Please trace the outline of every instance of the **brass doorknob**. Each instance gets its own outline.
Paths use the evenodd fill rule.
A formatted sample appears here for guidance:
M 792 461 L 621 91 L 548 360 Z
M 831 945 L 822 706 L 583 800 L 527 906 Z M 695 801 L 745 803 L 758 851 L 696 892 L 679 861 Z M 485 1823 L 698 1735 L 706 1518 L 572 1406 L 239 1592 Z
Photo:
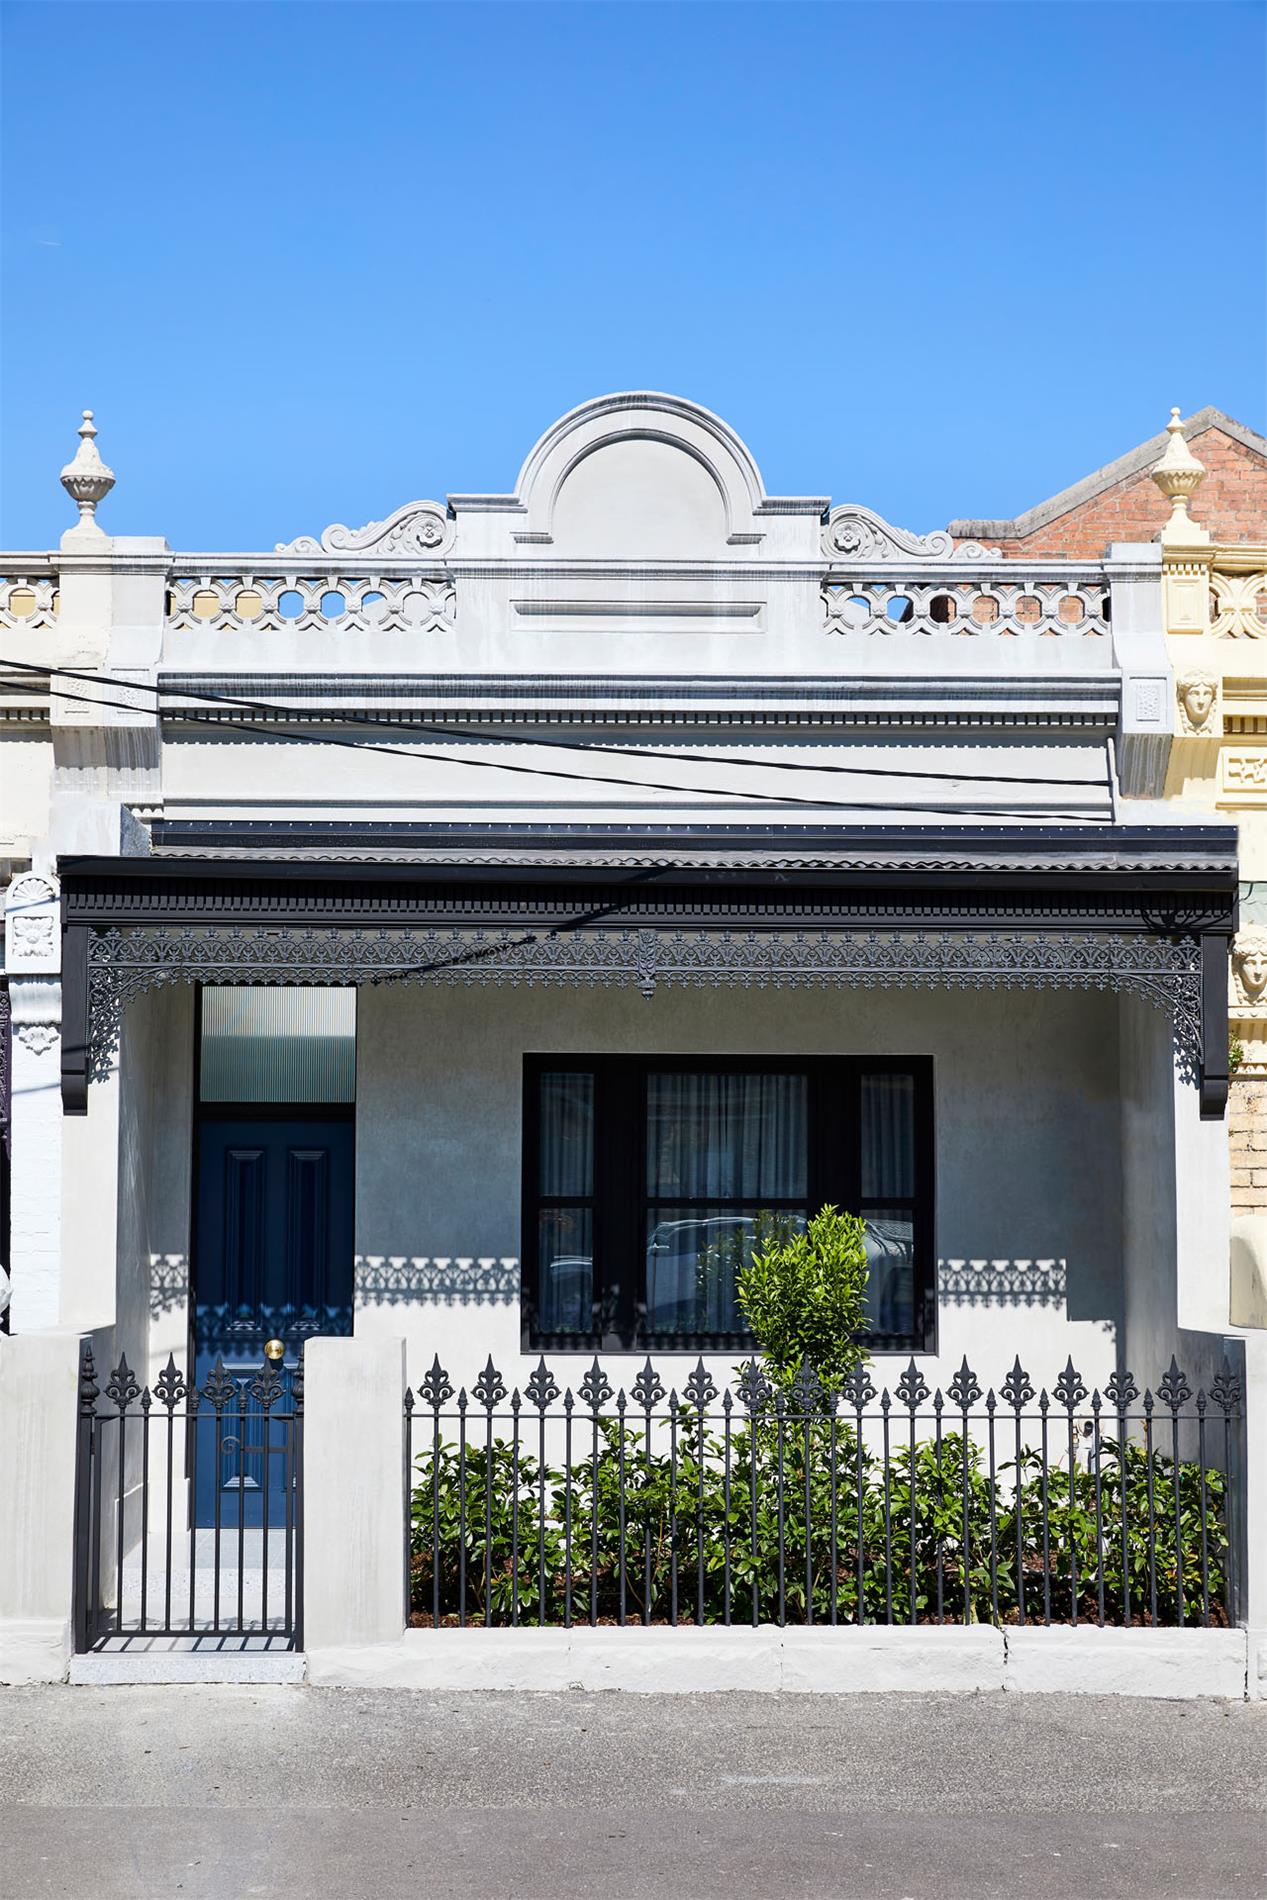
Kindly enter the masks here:
M 266 1343 L 264 1349 L 265 1357 L 273 1363 L 283 1360 L 285 1350 L 283 1342 L 276 1338 L 271 1338 Z

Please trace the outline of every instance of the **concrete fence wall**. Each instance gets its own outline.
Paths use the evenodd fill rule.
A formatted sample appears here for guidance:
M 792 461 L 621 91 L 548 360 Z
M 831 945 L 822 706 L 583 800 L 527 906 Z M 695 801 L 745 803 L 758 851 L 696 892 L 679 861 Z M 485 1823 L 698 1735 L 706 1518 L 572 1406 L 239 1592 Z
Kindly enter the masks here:
M 304 1642 L 325 1650 L 399 1640 L 406 1623 L 404 1465 L 405 1345 L 403 1339 L 313 1338 L 305 1347 L 304 1432 Z
M 521 1628 L 415 1630 L 406 1627 L 404 1436 L 404 1340 L 314 1339 L 306 1349 L 305 1430 L 305 1641 L 308 1681 L 324 1686 L 390 1686 L 434 1691 L 611 1689 L 652 1692 L 756 1689 L 809 1692 L 1041 1690 L 1187 1698 L 1267 1695 L 1267 1632 L 1261 1630 L 947 1627 L 707 1627 L 699 1629 Z
M 813 1689 L 1059 1689 L 1169 1696 L 1267 1695 L 1267 1631 L 1252 1623 L 1250 1630 L 942 1628 L 621 1630 L 413 1630 L 407 1628 L 403 1340 L 326 1339 L 313 1340 L 306 1351 L 304 1605 L 308 1679 L 314 1683 L 426 1688 Z M 70 1661 L 73 1594 L 78 1332 L 63 1331 L 0 1338 L 0 1684 L 64 1681 Z
M 70 1658 L 73 1580 L 76 1431 L 80 1337 L 77 1331 L 58 1330 L 0 1337 L 0 1684 L 62 1681 Z

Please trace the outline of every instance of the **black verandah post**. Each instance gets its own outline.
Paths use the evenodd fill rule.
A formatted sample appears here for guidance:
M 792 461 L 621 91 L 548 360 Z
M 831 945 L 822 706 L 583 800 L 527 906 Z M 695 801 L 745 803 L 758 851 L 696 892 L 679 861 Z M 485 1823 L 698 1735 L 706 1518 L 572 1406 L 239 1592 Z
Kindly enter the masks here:
M 73 1639 L 76 1653 L 85 1653 L 96 1638 L 96 1595 L 92 1557 L 94 1516 L 93 1505 L 95 1408 L 99 1393 L 91 1344 L 84 1344 L 80 1365 L 74 1520 L 75 1575 L 73 1593 Z

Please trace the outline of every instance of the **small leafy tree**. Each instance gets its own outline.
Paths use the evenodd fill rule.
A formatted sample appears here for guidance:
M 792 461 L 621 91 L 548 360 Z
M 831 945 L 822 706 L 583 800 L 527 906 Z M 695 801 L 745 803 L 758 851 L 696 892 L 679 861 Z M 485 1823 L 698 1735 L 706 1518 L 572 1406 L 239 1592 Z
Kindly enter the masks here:
M 864 1322 L 868 1277 L 864 1220 L 826 1204 L 802 1232 L 783 1232 L 757 1248 L 737 1273 L 737 1299 L 764 1355 L 767 1371 L 777 1386 L 789 1388 L 804 1362 L 827 1387 L 837 1388 L 866 1355 L 857 1337 Z

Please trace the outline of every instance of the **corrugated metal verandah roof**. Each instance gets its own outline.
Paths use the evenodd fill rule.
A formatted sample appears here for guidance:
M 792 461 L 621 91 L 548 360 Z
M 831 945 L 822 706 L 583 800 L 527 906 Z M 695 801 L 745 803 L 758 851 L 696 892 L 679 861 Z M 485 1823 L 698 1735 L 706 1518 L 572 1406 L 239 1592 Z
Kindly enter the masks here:
M 108 1073 L 128 1000 L 167 982 L 635 984 L 650 996 L 660 983 L 757 987 L 917 985 L 951 988 L 1096 988 L 1137 994 L 1173 1017 L 1182 1069 L 1201 1083 L 1203 1113 L 1220 1116 L 1227 1097 L 1227 962 L 1237 903 L 1236 831 L 1229 825 L 1033 827 L 527 826 L 329 826 L 159 820 L 149 855 L 63 860 L 63 1100 L 69 1112 L 84 1112 L 88 1076 Z
M 1097 881 L 1119 877 L 1212 877 L 1221 884 L 1236 876 L 1236 829 L 1232 824 L 1128 825 L 1096 823 L 959 826 L 884 825 L 670 824 L 378 821 L 156 819 L 150 827 L 154 860 L 219 863 L 249 860 L 309 866 L 393 864 L 514 871 L 539 868 L 797 871 L 860 875 L 912 872 L 955 875 L 1082 874 Z

